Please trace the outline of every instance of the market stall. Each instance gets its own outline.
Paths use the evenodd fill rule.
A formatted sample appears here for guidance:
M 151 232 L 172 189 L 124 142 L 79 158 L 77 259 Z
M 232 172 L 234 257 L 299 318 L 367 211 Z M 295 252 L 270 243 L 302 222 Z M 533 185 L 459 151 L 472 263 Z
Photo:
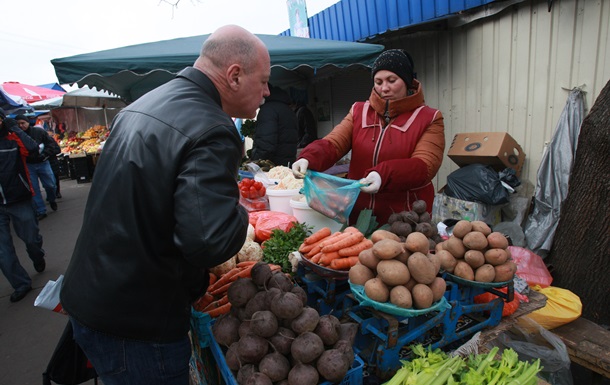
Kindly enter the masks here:
M 312 182 L 308 176 L 297 185 L 287 167 L 275 167 L 264 173 L 241 173 L 240 190 L 243 204 L 250 211 L 250 229 L 245 244 L 235 257 L 212 270 L 209 291 L 193 305 L 193 373 L 200 383 L 244 384 L 249 376 L 265 383 L 321 383 L 362 384 L 376 378 L 378 383 L 402 384 L 418 364 L 438 367 L 424 376 L 443 384 L 451 377 L 454 381 L 472 371 L 508 380 L 518 378 L 528 384 L 545 384 L 539 376 L 545 373 L 540 360 L 521 360 L 512 348 L 495 344 L 519 320 L 545 306 L 546 296 L 536 291 L 524 290 L 529 284 L 521 275 L 532 281 L 531 272 L 519 265 L 518 252 L 505 236 L 481 221 L 459 220 L 447 231 L 439 231 L 438 223 L 432 223 L 430 210 L 419 200 L 410 211 L 398 213 L 385 224 L 379 224 L 368 209 L 361 212 L 356 224 L 346 225 L 345 207 L 338 209 L 336 188 L 324 195 L 331 200 L 321 201 L 308 190 Z M 324 215 L 330 224 L 339 224 L 335 230 L 323 225 L 314 230 L 306 221 L 299 221 L 285 204 L 271 208 L 269 203 L 282 195 L 268 192 L 283 189 L 292 200 L 304 194 L 307 205 Z M 205 364 L 213 362 L 219 370 L 213 374 Z M 482 383 L 471 374 L 472 382 L 451 382 L 465 384 Z M 455 356 L 447 354 L 456 350 L 468 352 Z M 333 177 L 342 183 L 353 183 L 344 179 Z

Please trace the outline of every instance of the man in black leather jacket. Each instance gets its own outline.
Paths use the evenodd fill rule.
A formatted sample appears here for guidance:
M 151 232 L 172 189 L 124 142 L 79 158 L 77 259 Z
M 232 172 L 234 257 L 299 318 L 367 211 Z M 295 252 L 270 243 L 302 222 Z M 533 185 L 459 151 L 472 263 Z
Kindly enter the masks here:
M 208 37 L 194 65 L 183 70 L 174 79 L 150 92 L 120 112 L 111 125 L 111 132 L 97 163 L 85 211 L 83 224 L 61 289 L 61 304 L 71 317 L 75 337 L 105 384 L 188 384 L 191 349 L 188 335 L 192 302 L 206 291 L 209 276 L 208 268 L 218 265 L 235 255 L 244 243 L 248 224 L 248 214 L 240 204 L 237 179 L 241 156 L 241 141 L 231 117 L 252 118 L 269 92 L 270 60 L 268 50 L 260 39 L 241 27 L 225 25 Z

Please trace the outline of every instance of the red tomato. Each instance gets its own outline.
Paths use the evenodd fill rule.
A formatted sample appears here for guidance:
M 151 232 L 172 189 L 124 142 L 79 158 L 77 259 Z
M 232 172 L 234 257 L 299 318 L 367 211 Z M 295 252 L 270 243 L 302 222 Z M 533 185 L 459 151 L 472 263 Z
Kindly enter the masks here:
M 259 191 L 261 195 L 261 197 L 264 197 L 266 194 L 266 187 L 263 185 Z
M 258 195 L 258 191 L 254 186 L 250 186 L 249 191 L 249 198 L 251 199 L 255 199 L 259 197 Z
M 240 183 L 242 186 L 251 187 L 254 181 L 253 180 L 248 178 L 244 178 Z
M 263 184 L 262 183 L 258 181 L 254 181 L 252 185 L 253 186 L 258 190 L 260 190 L 263 186 Z

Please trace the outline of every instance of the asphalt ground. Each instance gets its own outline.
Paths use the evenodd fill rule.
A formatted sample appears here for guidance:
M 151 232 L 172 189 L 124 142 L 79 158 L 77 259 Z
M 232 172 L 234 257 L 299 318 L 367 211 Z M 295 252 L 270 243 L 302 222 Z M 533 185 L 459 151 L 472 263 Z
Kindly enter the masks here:
M 11 303 L 9 298 L 13 290 L 4 276 L 0 274 L 0 385 L 19 385 L 42 384 L 42 374 L 45 370 L 60 337 L 68 321 L 67 316 L 34 306 L 34 300 L 48 281 L 57 279 L 67 268 L 82 222 L 85 205 L 91 184 L 87 183 L 77 184 L 76 180 L 64 179 L 60 181 L 62 199 L 57 200 L 58 210 L 54 212 L 47 206 L 48 217 L 39 222 L 40 230 L 43 237 L 43 247 L 46 253 L 46 270 L 40 274 L 35 271 L 32 262 L 27 256 L 24 243 L 13 233 L 13 241 L 19 260 L 31 277 L 33 290 L 23 299 L 16 303 Z M 93 379 L 83 384 L 94 384 Z

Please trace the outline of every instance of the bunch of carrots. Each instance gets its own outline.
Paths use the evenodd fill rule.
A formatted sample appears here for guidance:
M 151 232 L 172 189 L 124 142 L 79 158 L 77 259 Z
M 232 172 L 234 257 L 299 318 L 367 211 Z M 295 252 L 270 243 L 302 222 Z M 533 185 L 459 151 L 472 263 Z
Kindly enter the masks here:
M 373 246 L 373 242 L 369 239 L 365 237 L 363 233 L 353 226 L 345 228 L 342 232 L 332 233 L 329 227 L 325 227 L 317 231 L 305 239 L 299 248 L 299 252 L 306 258 L 312 262 L 335 270 L 348 270 L 358 262 L 358 256 L 360 252 Z
M 250 278 L 252 268 L 256 263 L 256 261 L 245 261 L 238 263 L 235 267 L 219 277 L 210 272 L 210 278 L 208 288 L 205 294 L 193 303 L 193 308 L 198 311 L 209 314 L 213 318 L 229 312 L 231 305 L 228 299 L 227 292 L 231 284 L 239 278 Z M 272 271 L 281 270 L 280 265 L 269 264 Z

